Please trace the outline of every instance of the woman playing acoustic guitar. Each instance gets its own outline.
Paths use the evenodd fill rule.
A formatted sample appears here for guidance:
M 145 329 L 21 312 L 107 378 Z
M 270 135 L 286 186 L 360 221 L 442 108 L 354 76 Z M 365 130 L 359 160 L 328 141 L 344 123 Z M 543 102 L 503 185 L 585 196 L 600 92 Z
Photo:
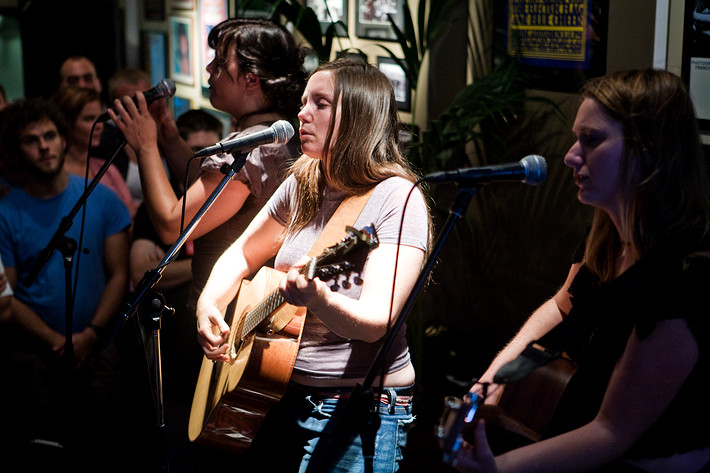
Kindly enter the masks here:
M 516 358 L 531 341 L 536 340 L 547 349 L 565 352 L 578 364 L 543 440 L 493 457 L 488 445 L 483 422 L 476 427 L 473 443 L 459 450 L 456 467 L 463 472 L 505 472 L 638 471 L 678 473 L 704 471 L 710 461 L 708 364 L 710 360 L 710 322 L 705 295 L 710 284 L 710 182 L 692 102 L 680 78 L 663 70 L 644 70 L 615 73 L 586 83 L 573 129 L 577 139 L 563 160 L 573 170 L 579 201 L 596 208 L 582 260 L 573 266 L 562 290 L 537 310 L 481 378 L 481 382 L 490 382 L 503 364 Z M 489 391 L 495 395 L 498 386 L 492 384 Z
M 419 189 L 415 189 L 404 208 L 416 177 L 398 148 L 397 107 L 391 83 L 377 68 L 360 61 L 338 60 L 320 66 L 311 76 L 304 91 L 299 119 L 303 155 L 295 164 L 290 175 L 242 235 L 218 260 L 200 297 L 197 309 L 199 338 L 208 359 L 229 362 L 229 327 L 221 313 L 234 297 L 242 279 L 255 272 L 275 255 L 275 268 L 289 272 L 278 287 L 287 303 L 308 308 L 301 344 L 290 383 L 280 403 L 270 410 L 247 453 L 256 468 L 282 472 L 311 471 L 364 471 L 363 451 L 357 426 L 352 426 L 356 435 L 346 441 L 343 455 L 323 456 L 340 450 L 332 433 L 353 389 L 367 374 L 389 325 L 398 313 L 414 285 L 425 260 L 430 234 L 430 221 L 427 205 Z M 296 269 L 343 199 L 373 191 L 356 220 L 347 224 L 360 229 L 373 223 L 380 245 L 369 252 L 362 276 L 362 285 L 353 284 L 334 293 L 320 278 L 310 279 Z M 400 332 L 385 362 L 382 396 L 377 396 L 380 422 L 373 467 L 375 472 L 395 472 L 406 439 L 407 425 L 412 421 L 411 390 L 415 378 L 404 334 Z

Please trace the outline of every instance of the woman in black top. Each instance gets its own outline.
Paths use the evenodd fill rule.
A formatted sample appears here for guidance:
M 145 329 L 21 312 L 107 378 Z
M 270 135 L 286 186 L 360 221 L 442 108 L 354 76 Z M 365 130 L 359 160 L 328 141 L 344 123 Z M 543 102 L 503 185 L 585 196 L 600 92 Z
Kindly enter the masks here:
M 707 235 L 710 218 L 710 184 L 692 103 L 681 79 L 661 69 L 613 73 L 586 83 L 573 129 L 577 139 L 563 160 L 573 169 L 580 202 L 596 208 L 582 261 L 574 264 L 562 289 L 538 309 L 480 379 L 488 383 L 503 364 L 516 358 L 530 341 L 537 340 L 546 348 L 565 351 L 578 365 L 544 440 L 494 457 L 487 445 L 483 422 L 476 428 L 474 446 L 467 445 L 459 453 L 456 466 L 462 471 L 508 472 L 625 471 L 696 472 L 710 462 L 710 435 L 705 427 L 710 416 L 707 405 L 708 321 L 704 292 L 710 285 L 710 240 Z M 489 403 L 501 392 L 491 383 Z M 478 384 L 471 391 L 481 391 Z

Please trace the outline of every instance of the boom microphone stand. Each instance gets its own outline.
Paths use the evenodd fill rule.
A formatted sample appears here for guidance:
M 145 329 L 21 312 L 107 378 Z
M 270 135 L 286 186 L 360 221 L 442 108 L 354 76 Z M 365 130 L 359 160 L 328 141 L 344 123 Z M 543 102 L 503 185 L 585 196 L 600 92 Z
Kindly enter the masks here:
M 385 336 L 384 340 L 362 384 L 357 384 L 353 390 L 342 416 L 336 424 L 333 434 L 335 441 L 335 448 L 329 448 L 328 451 L 318 452 L 321 442 L 316 447 L 313 456 L 322 455 L 325 460 L 313 464 L 313 468 L 308 468 L 308 472 L 325 473 L 340 456 L 344 449 L 358 433 L 361 437 L 366 472 L 372 472 L 374 468 L 375 438 L 380 423 L 378 402 L 375 398 L 372 385 L 376 377 L 383 368 L 385 357 L 412 308 L 444 244 L 457 222 L 464 215 L 473 196 L 480 186 L 459 186 L 457 195 L 444 226 L 437 239 L 430 255 L 401 311 Z
M 113 156 L 105 162 L 86 188 L 69 213 L 60 220 L 59 226 L 45 248 L 40 252 L 31 269 L 23 281 L 24 285 L 28 287 L 32 285 L 45 265 L 49 262 L 55 250 L 61 253 L 64 263 L 65 297 L 65 336 L 63 360 L 65 373 L 63 391 L 65 397 L 62 401 L 66 408 L 63 417 L 66 430 L 70 432 L 72 404 L 75 400 L 74 391 L 75 387 L 74 376 L 75 353 L 72 339 L 74 307 L 75 303 L 72 279 L 73 265 L 76 254 L 81 254 L 82 250 L 76 240 L 65 236 L 72 226 L 74 218 L 81 209 L 120 150 L 127 143 L 123 140 Z M 74 448 L 74 439 L 72 434 L 65 434 L 68 448 Z
M 348 402 L 341 422 L 337 422 L 334 429 L 336 446 L 323 453 L 324 458 L 332 460 L 339 458 L 344 448 L 353 438 L 357 432 L 350 425 L 356 422 L 361 437 L 365 462 L 365 472 L 372 472 L 375 449 L 375 438 L 380 422 L 378 413 L 379 407 L 371 387 L 376 375 L 383 369 L 385 357 L 413 306 L 439 253 L 455 224 L 465 213 L 471 199 L 481 185 L 493 182 L 521 182 L 531 185 L 536 185 L 546 180 L 547 170 L 545 158 L 537 155 L 529 155 L 516 163 L 460 169 L 429 174 L 415 184 L 415 187 L 422 182 L 457 182 L 458 192 L 447 219 L 428 259 L 394 324 L 388 331 L 371 367 L 362 384 L 356 385 Z M 329 460 L 306 471 L 324 471 L 319 468 L 331 465 Z M 367 410 L 368 403 L 374 408 Z M 316 449 L 323 444 L 319 442 Z
M 174 311 L 174 309 L 165 306 L 164 296 L 152 289 L 160 280 L 167 265 L 176 258 L 180 250 L 203 217 L 233 177 L 245 164 L 248 152 L 237 155 L 231 165 L 223 165 L 221 170 L 225 175 L 209 197 L 156 267 L 146 272 L 134 290 L 130 300 L 126 303 L 124 311 L 120 314 L 119 321 L 110 338 L 114 336 L 128 319 L 135 314 L 148 295 L 153 296 L 150 300 L 151 322 L 152 334 L 151 338 L 153 362 L 153 381 L 152 385 L 156 414 L 157 429 L 161 432 L 161 444 L 164 448 L 164 431 L 165 427 L 161 363 L 160 335 L 161 315 L 164 310 Z M 164 457 L 163 471 L 170 471 L 165 450 Z

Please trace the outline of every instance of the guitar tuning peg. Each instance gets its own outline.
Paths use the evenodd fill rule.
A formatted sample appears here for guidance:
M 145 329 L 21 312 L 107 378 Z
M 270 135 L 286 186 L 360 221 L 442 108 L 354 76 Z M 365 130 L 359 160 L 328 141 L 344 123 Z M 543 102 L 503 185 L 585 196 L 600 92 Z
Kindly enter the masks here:
M 363 284 L 363 280 L 358 276 L 354 276 L 356 277 L 353 277 L 353 282 L 357 285 L 361 285 Z
M 348 289 L 351 287 L 351 283 L 346 279 L 342 281 L 342 287 L 347 290 Z
M 340 289 L 340 287 L 337 283 L 333 283 L 330 287 L 331 291 L 336 292 Z

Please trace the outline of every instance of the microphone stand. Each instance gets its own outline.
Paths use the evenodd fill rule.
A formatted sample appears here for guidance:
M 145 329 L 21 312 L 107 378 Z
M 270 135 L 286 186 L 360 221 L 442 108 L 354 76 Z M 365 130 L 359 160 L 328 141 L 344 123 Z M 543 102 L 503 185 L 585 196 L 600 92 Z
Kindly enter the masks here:
M 375 399 L 372 384 L 384 365 L 385 357 L 412 308 L 445 242 L 459 219 L 463 217 L 473 196 L 480 187 L 459 187 L 456 198 L 450 209 L 448 218 L 437 239 L 427 261 L 395 322 L 390 328 L 362 384 L 356 384 L 346 405 L 342 418 L 337 421 L 334 429 L 335 447 L 323 453 L 325 459 L 330 457 L 331 461 L 319 462 L 315 469 L 308 468 L 308 472 L 327 472 L 332 463 L 338 459 L 347 443 L 359 432 L 362 442 L 363 455 L 365 462 L 365 472 L 374 472 L 375 440 L 380 421 L 378 410 L 379 399 Z M 355 424 L 357 431 L 350 426 Z M 313 457 L 317 457 L 315 451 Z
M 85 204 L 89 196 L 105 173 L 120 150 L 127 143 L 122 136 L 119 146 L 113 156 L 105 162 L 86 188 L 69 213 L 61 219 L 59 226 L 45 248 L 40 252 L 31 269 L 23 281 L 24 285 L 28 287 L 32 285 L 45 265 L 47 264 L 55 250 L 61 253 L 64 261 L 65 289 L 65 338 L 63 360 L 66 372 L 64 392 L 66 398 L 63 402 L 67 409 L 65 413 L 65 425 L 71 425 L 71 406 L 74 401 L 74 369 L 75 353 L 72 339 L 73 327 L 74 301 L 72 274 L 74 255 L 77 251 L 81 252 L 76 240 L 65 236 L 72 226 L 74 217 Z M 73 444 L 73 439 L 71 435 L 67 435 L 67 441 Z
M 163 396 L 160 339 L 161 313 L 166 309 L 174 312 L 174 309 L 165 306 L 163 294 L 153 291 L 153 287 L 160 281 L 163 272 L 167 265 L 175 259 L 180 250 L 203 217 L 233 177 L 245 164 L 248 152 L 244 152 L 235 157 L 231 165 L 224 164 L 221 170 L 225 175 L 217 186 L 187 226 L 156 267 L 146 272 L 134 290 L 130 299 L 125 305 L 126 309 L 120 314 L 119 320 L 109 339 L 113 338 L 128 319 L 136 313 L 142 302 L 149 293 L 157 295 L 150 301 L 151 313 L 153 368 L 153 398 L 155 403 L 157 427 L 161 437 L 161 445 L 164 449 L 163 453 L 164 463 L 162 471 L 169 471 L 165 445 L 165 427 Z

